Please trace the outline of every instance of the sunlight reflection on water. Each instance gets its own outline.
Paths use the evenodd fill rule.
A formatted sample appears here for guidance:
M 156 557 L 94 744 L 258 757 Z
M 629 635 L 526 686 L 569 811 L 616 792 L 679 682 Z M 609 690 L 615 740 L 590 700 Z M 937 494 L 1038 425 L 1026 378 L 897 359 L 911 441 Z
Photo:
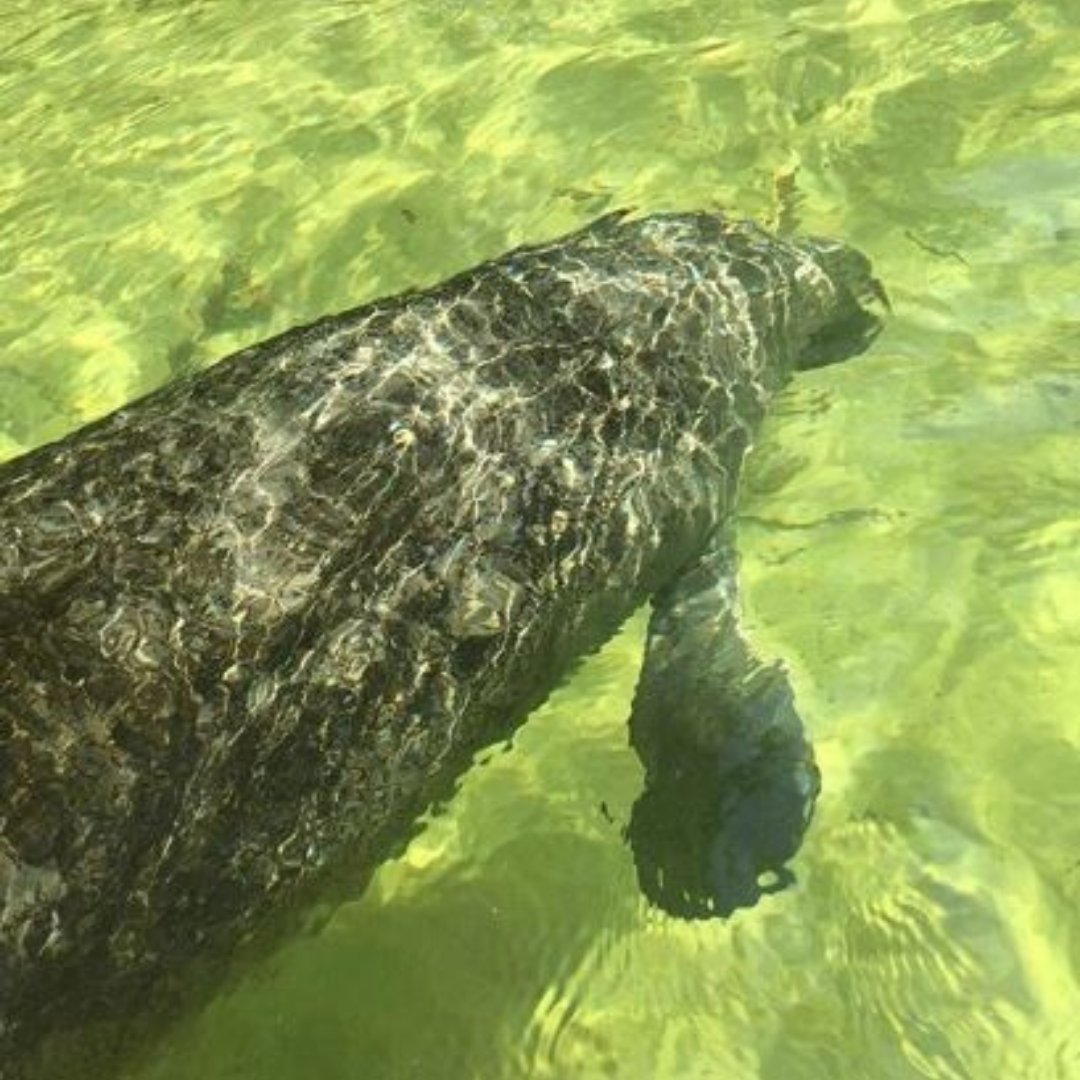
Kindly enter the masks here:
M 724 924 L 675 924 L 641 903 L 622 832 L 641 777 L 624 732 L 644 627 L 640 617 L 530 721 L 513 745 L 467 775 L 456 798 L 364 894 L 243 978 L 131 1074 L 142 1080 L 488 1078 L 1021 1078 L 1080 1079 L 1080 664 L 1080 383 L 1076 81 L 1080 18 L 1067 3 L 744 0 L 713 10 L 613 0 L 570 9 L 544 2 L 181 6 L 117 1 L 93 5 L 16 5 L 0 60 L 0 115 L 10 153 L 0 164 L 0 457 L 57 436 L 162 382 L 287 326 L 446 274 L 526 239 L 554 234 L 612 205 L 729 207 L 766 219 L 775 213 L 773 172 L 797 167 L 798 216 L 807 230 L 843 235 L 872 253 L 897 313 L 870 357 L 801 378 L 768 423 L 744 494 L 742 542 L 749 619 L 764 650 L 787 659 L 818 744 L 825 793 L 796 869 L 801 885 Z

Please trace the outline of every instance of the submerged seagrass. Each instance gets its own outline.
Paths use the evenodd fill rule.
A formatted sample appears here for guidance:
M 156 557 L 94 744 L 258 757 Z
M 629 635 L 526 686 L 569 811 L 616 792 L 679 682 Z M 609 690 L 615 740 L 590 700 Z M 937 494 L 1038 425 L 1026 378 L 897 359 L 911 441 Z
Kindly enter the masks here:
M 835 241 L 777 239 L 754 225 L 707 213 L 631 218 L 615 214 L 556 242 L 516 251 L 431 289 L 373 303 L 257 345 L 0 469 L 0 1053 L 26 1053 L 51 1032 L 122 1013 L 194 955 L 225 951 L 304 881 L 348 852 L 351 865 L 373 866 L 477 747 L 504 735 L 548 692 L 575 657 L 599 644 L 646 598 L 656 605 L 630 729 L 647 775 L 629 832 L 642 886 L 654 901 L 684 916 L 724 915 L 791 879 L 783 864 L 799 846 L 818 789 L 817 772 L 781 670 L 757 662 L 738 633 L 729 519 L 743 457 L 770 396 L 796 368 L 843 358 L 866 346 L 878 324 L 861 304 L 880 292 L 863 255 Z

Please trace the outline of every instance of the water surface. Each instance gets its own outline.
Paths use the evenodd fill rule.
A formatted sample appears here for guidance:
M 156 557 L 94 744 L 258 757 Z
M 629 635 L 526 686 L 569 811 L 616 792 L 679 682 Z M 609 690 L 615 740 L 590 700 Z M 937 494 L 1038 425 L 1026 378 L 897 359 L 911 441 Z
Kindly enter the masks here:
M 846 237 L 874 255 L 896 313 L 871 355 L 801 377 L 780 402 L 761 439 L 744 494 L 741 536 L 748 619 L 764 653 L 786 657 L 816 743 L 825 784 L 815 823 L 795 864 L 800 886 L 724 923 L 680 924 L 645 907 L 621 833 L 642 778 L 624 731 L 645 626 L 643 614 L 541 709 L 508 747 L 495 748 L 367 892 L 330 911 L 175 1031 L 124 1080 L 753 1080 L 1080 1080 L 1080 374 L 1080 7 L 1070 1 L 746 0 L 679 6 L 652 0 L 436 0 L 286 3 L 14 0 L 5 6 L 0 58 L 0 457 L 56 437 L 162 383 L 287 326 L 445 275 L 523 241 L 551 236 L 610 208 L 718 208 Z

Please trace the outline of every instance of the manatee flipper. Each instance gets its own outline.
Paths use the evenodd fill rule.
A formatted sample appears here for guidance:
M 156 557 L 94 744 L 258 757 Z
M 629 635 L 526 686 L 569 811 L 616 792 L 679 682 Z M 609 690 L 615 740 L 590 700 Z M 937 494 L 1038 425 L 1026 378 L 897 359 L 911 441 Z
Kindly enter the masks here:
M 765 664 L 757 658 L 740 630 L 735 574 L 736 558 L 730 533 L 723 530 L 703 556 L 654 599 L 644 664 L 633 703 L 630 738 L 646 769 L 645 788 L 634 807 L 628 831 L 641 887 L 648 899 L 670 913 L 687 918 L 727 917 L 738 908 L 753 906 L 763 893 L 779 891 L 795 880 L 784 864 L 799 848 L 820 789 L 819 773 L 786 676 L 779 664 Z

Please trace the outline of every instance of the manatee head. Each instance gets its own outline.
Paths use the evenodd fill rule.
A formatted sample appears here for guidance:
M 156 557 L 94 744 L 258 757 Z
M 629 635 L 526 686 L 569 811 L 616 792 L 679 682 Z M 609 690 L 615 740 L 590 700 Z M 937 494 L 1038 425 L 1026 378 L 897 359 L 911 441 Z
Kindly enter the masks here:
M 865 350 L 882 328 L 881 312 L 889 302 L 866 254 L 848 243 L 823 236 L 779 237 L 752 221 L 728 219 L 722 215 L 701 214 L 650 222 L 652 233 L 662 235 L 675 258 L 692 267 L 690 297 L 680 306 L 684 313 L 694 314 L 697 295 L 712 298 L 721 317 L 713 326 L 723 327 L 717 339 L 722 345 L 742 339 L 735 351 L 739 359 L 749 358 L 757 384 L 775 388 L 792 372 L 842 361 Z M 693 328 L 686 325 L 681 334 L 692 341 Z M 721 346 L 725 366 L 731 362 Z
M 881 282 L 875 277 L 869 258 L 857 248 L 838 240 L 820 237 L 806 237 L 793 242 L 793 247 L 810 261 L 816 273 L 811 275 L 809 293 L 814 311 L 807 320 L 811 329 L 804 344 L 796 352 L 795 365 L 798 370 L 807 370 L 845 360 L 865 350 L 881 330 L 882 321 L 877 309 L 889 310 L 889 301 Z
M 527 282 L 531 296 L 540 297 L 590 341 L 599 331 L 630 352 L 692 362 L 708 356 L 721 366 L 724 381 L 748 374 L 756 388 L 776 389 L 793 371 L 839 361 L 867 348 L 882 325 L 874 307 L 888 301 L 867 257 L 854 247 L 833 239 L 817 237 L 780 238 L 753 221 L 733 219 L 715 212 L 657 214 L 638 219 L 617 211 L 598 220 L 580 233 L 574 246 L 557 249 L 565 265 L 553 276 L 544 263 L 545 277 Z

